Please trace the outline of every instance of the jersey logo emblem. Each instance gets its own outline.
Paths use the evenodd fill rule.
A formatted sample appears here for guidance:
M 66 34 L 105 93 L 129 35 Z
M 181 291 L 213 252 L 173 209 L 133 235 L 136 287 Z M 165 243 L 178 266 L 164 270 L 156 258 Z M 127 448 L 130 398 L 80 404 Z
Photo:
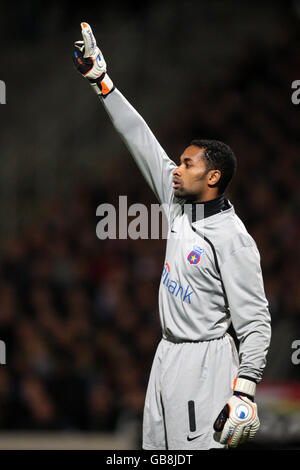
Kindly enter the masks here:
M 187 259 L 191 265 L 198 264 L 201 258 L 201 255 L 205 252 L 203 251 L 205 250 L 198 246 L 194 246 L 192 251 L 189 254 L 187 258 Z

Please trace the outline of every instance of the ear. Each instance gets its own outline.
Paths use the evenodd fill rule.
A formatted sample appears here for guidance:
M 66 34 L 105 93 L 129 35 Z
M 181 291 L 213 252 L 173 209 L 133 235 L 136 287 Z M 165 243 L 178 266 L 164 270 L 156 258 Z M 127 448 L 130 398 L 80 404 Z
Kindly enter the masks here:
M 209 187 L 215 187 L 218 183 L 221 177 L 221 171 L 216 169 L 217 170 L 210 170 L 208 173 L 207 178 L 207 182 Z

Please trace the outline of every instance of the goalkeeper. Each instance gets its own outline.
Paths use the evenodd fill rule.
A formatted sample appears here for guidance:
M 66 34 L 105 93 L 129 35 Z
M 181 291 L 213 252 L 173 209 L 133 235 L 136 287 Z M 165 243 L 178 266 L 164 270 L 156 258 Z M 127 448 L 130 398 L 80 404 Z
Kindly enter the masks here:
M 224 193 L 236 171 L 236 157 L 226 144 L 213 140 L 194 140 L 185 148 L 177 166 L 166 154 L 143 119 L 114 85 L 107 72 L 106 64 L 90 26 L 86 23 L 81 23 L 83 41 L 74 42 L 73 60 L 77 69 L 88 81 L 100 99 L 111 120 L 159 201 L 167 207 L 166 214 L 169 224 L 166 254 L 159 292 L 159 311 L 162 330 L 162 338 L 155 353 L 146 394 L 143 422 L 143 448 L 147 450 L 163 450 L 206 449 L 234 447 L 254 437 L 260 425 L 255 400 L 256 385 L 261 381 L 271 336 L 270 316 L 264 290 L 259 253 L 256 245 Z M 228 331 L 232 322 L 239 344 L 239 354 Z

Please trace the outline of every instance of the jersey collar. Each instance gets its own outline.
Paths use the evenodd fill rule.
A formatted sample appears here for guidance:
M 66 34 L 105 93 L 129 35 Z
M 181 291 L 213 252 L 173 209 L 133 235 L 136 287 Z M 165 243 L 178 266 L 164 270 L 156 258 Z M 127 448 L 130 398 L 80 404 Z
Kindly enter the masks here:
M 227 199 L 226 199 L 224 195 L 221 195 L 216 198 L 212 200 L 203 202 L 195 203 L 195 202 L 185 205 L 182 209 L 186 211 L 186 208 L 190 214 L 191 222 L 196 222 L 207 218 L 224 211 L 233 207 Z

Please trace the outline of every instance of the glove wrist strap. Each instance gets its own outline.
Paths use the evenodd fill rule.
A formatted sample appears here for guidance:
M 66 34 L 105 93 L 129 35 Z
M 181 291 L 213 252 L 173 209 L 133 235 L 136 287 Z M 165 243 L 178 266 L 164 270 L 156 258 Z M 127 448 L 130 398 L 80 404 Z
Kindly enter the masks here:
M 89 79 L 89 82 L 93 89 L 97 95 L 101 95 L 104 98 L 115 89 L 112 81 L 109 76 L 105 73 L 96 79 Z
M 233 391 L 233 392 L 238 393 L 244 394 L 254 398 L 256 390 L 256 384 L 254 381 L 243 378 L 238 377 L 234 380 Z

